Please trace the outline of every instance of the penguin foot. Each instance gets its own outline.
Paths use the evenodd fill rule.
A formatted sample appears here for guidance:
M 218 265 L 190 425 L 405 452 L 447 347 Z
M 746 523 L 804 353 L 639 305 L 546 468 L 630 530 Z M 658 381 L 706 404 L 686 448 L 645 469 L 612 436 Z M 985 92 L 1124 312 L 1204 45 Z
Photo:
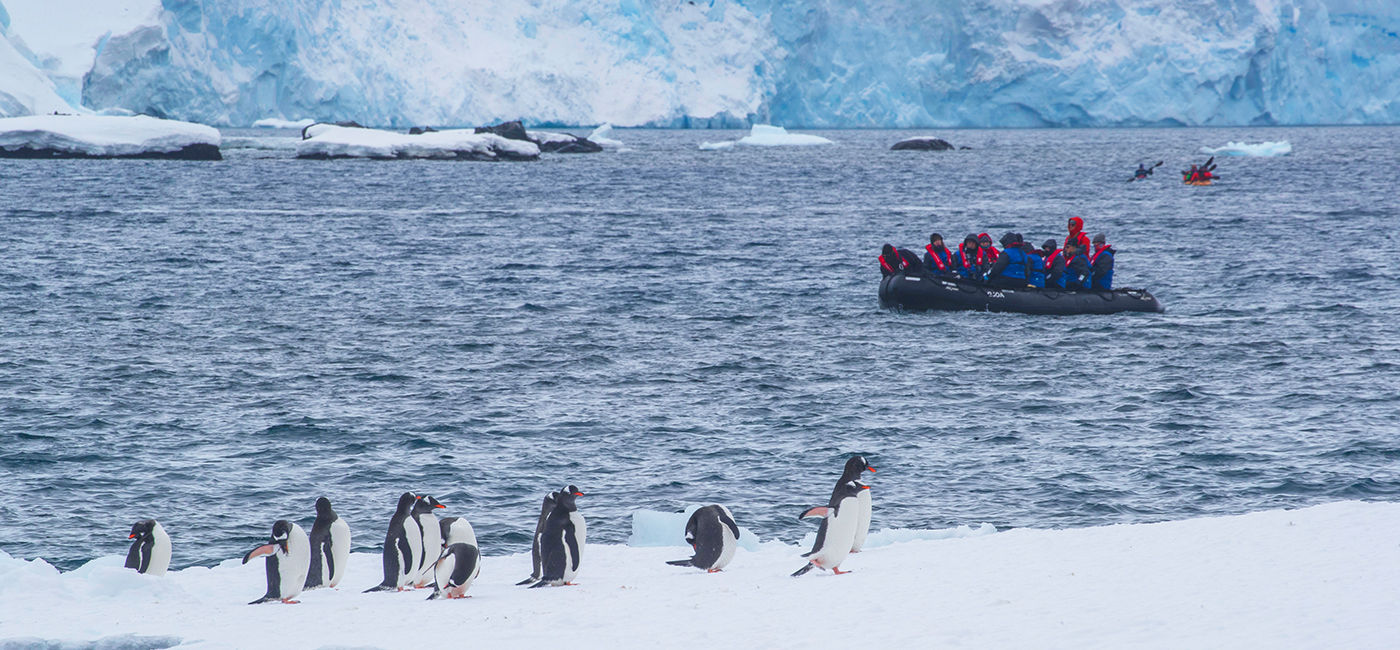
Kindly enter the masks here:
M 716 573 L 721 572 L 721 569 L 713 568 L 707 570 L 707 573 Z
M 567 582 L 562 583 L 562 586 L 577 586 L 577 583 L 569 582 L 565 581 Z
M 838 568 L 840 567 L 836 567 L 836 568 L 831 569 L 833 573 L 837 575 L 841 575 L 851 573 L 851 571 L 843 571 Z
M 300 601 L 295 600 L 288 598 L 283 598 L 280 602 L 287 604 L 300 604 Z

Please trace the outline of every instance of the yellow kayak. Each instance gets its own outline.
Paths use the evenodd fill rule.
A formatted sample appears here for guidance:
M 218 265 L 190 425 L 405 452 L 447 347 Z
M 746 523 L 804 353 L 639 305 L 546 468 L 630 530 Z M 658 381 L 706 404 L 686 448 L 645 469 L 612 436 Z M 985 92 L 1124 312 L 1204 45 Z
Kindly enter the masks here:
M 1208 186 L 1212 185 L 1212 181 L 1208 180 L 1202 181 L 1184 181 L 1184 183 L 1188 185 L 1199 186 Z

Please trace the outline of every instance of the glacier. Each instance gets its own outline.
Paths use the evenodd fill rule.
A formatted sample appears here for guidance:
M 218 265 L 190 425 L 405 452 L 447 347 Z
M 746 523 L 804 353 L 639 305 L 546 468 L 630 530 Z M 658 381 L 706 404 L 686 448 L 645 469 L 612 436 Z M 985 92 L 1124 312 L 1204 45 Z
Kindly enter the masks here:
M 56 97 L 72 111 L 127 111 L 218 125 L 245 126 L 262 119 L 352 121 L 378 126 L 475 125 L 520 118 L 532 125 L 592 125 L 744 128 L 759 123 L 795 128 L 1367 124 L 1400 122 L 1400 3 L 1383 0 L 819 0 L 802 3 L 755 0 L 0 0 L 0 116 L 53 111 Z

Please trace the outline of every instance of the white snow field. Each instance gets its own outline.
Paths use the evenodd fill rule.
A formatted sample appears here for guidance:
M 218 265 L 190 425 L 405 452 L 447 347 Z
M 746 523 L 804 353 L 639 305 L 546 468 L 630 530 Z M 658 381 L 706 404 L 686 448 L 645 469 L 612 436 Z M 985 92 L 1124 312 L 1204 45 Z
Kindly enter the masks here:
M 1258 144 L 1232 141 L 1221 147 L 1213 148 L 1204 146 L 1200 149 L 1201 153 L 1216 155 L 1263 157 L 1270 157 L 1290 154 L 1292 150 L 1291 143 L 1287 141 L 1267 142 L 1262 142 Z
M 414 135 L 374 129 L 335 126 L 327 124 L 317 124 L 306 128 L 306 139 L 297 144 L 297 156 L 303 158 L 364 158 L 383 159 L 406 158 L 430 158 L 441 159 L 466 158 L 487 160 L 504 159 L 532 159 L 540 154 L 539 146 L 531 142 L 511 140 L 492 133 L 475 133 L 469 129 L 444 130 Z
M 576 586 L 528 590 L 511 584 L 529 574 L 529 553 L 484 558 L 481 576 L 462 601 L 426 601 L 427 592 L 360 594 L 381 579 L 378 554 L 355 553 L 341 589 L 306 592 L 298 605 L 245 605 L 265 592 L 263 562 L 187 568 L 157 579 L 121 569 L 122 557 L 106 556 L 64 574 L 40 560 L 24 561 L 0 553 L 0 646 L 42 639 L 75 643 L 130 635 L 177 637 L 192 648 L 300 647 L 404 647 L 731 648 L 1395 648 L 1400 634 L 1400 503 L 1341 502 L 1304 509 L 1162 523 L 1063 530 L 1019 529 L 990 534 L 971 528 L 943 539 L 919 539 L 869 548 L 845 561 L 849 576 L 815 572 L 796 579 L 787 575 L 804 564 L 799 547 L 771 541 L 738 553 L 729 568 L 715 575 L 663 563 L 688 556 L 689 549 L 589 545 Z M 197 535 L 172 531 L 176 545 L 197 543 Z M 357 536 L 377 534 L 381 523 L 358 525 Z M 674 527 L 682 518 L 656 518 L 652 524 Z M 670 534 L 643 530 L 642 537 L 665 537 Z M 139 639 L 125 638 L 125 647 L 139 647 Z
M 213 146 L 216 152 L 222 138 L 217 129 L 203 125 L 144 116 L 45 115 L 21 117 L 0 118 L 0 154 L 22 150 L 49 151 L 64 155 L 98 157 L 114 157 L 159 154 L 175 154 L 194 146 Z
M 717 150 L 728 149 L 734 146 L 759 146 L 763 147 L 786 146 L 806 146 L 835 144 L 831 140 L 817 135 L 789 133 L 784 127 L 768 125 L 753 125 L 749 135 L 734 141 L 703 142 L 698 146 L 702 150 Z

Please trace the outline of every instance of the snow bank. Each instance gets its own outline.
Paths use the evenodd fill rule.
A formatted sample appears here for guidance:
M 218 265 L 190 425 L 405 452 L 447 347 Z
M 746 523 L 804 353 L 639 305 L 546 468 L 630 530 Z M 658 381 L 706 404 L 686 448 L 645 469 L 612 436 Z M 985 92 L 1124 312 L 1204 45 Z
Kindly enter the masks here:
M 1200 150 L 1201 153 L 1216 155 L 1266 157 L 1278 156 L 1290 154 L 1292 150 L 1291 144 L 1287 141 L 1267 142 L 1252 144 L 1232 141 L 1221 147 L 1215 148 L 1202 146 Z
M 718 150 L 731 148 L 736 145 L 749 146 L 805 146 L 835 144 L 834 142 L 824 137 L 807 134 L 797 134 L 789 133 L 785 128 L 771 125 L 755 125 L 751 127 L 750 134 L 736 141 L 708 142 L 703 142 L 698 146 L 702 150 Z
M 219 159 L 220 134 L 216 129 L 203 125 L 144 116 L 44 115 L 0 119 L 0 157 L 37 158 L 68 157 L 88 157 L 107 158 L 120 157 L 198 159 Z
M 336 126 L 327 124 L 316 124 L 305 128 L 306 139 L 297 144 L 297 157 L 302 158 L 364 158 L 381 159 L 414 158 L 490 160 L 528 160 L 538 158 L 540 148 L 532 142 L 507 139 L 492 133 L 477 133 L 465 129 L 436 131 L 415 135 L 372 129 Z
M 288 129 L 295 129 L 299 130 L 316 123 L 316 120 L 311 119 L 293 120 L 288 120 L 280 118 L 263 118 L 252 123 L 252 127 L 257 128 Z
M 716 575 L 663 563 L 686 556 L 688 549 L 589 545 L 575 587 L 529 590 L 512 585 L 529 573 L 530 554 L 484 557 L 481 576 L 464 601 L 426 601 L 427 591 L 361 594 L 381 577 L 378 554 L 352 553 L 342 588 L 303 593 L 300 605 L 245 605 L 265 592 L 264 563 L 228 560 L 213 568 L 187 568 L 156 579 L 120 569 L 121 557 L 101 557 L 72 572 L 60 573 L 40 560 L 26 561 L 0 554 L 0 637 L 77 643 L 121 635 L 178 638 L 201 647 L 398 647 L 436 628 L 456 642 L 485 647 L 539 647 L 559 645 L 558 629 L 568 629 L 570 648 L 664 647 L 822 647 L 1155 648 L 1392 647 L 1400 634 L 1393 607 L 1400 598 L 1400 503 L 1343 502 L 1305 509 L 1164 523 L 1050 531 L 1033 529 L 895 542 L 853 555 L 842 566 L 852 574 L 787 577 L 803 564 L 798 546 L 766 541 L 753 551 L 741 551 L 726 570 Z M 831 625 L 833 602 L 859 625 Z
M 592 131 L 586 138 L 608 150 L 622 150 L 625 146 L 623 142 L 613 138 L 613 126 L 610 124 L 603 124 Z

